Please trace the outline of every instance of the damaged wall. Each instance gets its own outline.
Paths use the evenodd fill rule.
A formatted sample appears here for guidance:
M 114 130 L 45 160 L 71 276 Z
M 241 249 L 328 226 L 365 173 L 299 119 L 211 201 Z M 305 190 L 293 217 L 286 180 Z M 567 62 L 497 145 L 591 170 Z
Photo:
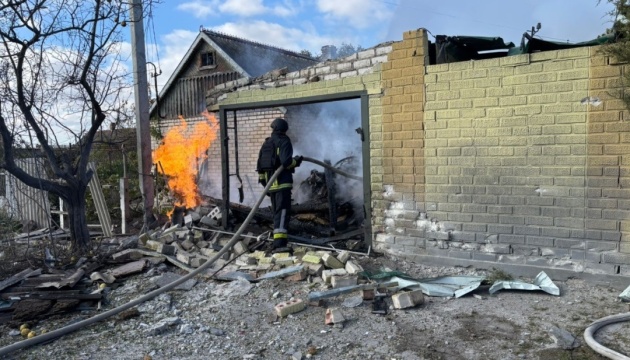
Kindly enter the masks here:
M 622 102 L 614 97 L 614 88 L 619 87 L 624 67 L 597 53 L 597 48 L 579 48 L 476 61 L 427 66 L 428 42 L 426 30 L 404 32 L 403 40 L 355 54 L 355 58 L 320 64 L 266 83 L 242 84 L 234 91 L 221 95 L 218 104 L 252 103 L 362 90 L 369 94 L 371 194 L 373 239 L 376 249 L 418 261 L 491 267 L 497 263 L 530 272 L 543 268 L 590 274 L 613 274 L 630 275 L 630 245 L 629 230 L 630 192 L 627 188 L 630 168 L 628 114 Z M 355 69 L 362 60 L 369 60 L 370 67 Z M 218 110 L 213 98 L 209 103 L 211 109 Z

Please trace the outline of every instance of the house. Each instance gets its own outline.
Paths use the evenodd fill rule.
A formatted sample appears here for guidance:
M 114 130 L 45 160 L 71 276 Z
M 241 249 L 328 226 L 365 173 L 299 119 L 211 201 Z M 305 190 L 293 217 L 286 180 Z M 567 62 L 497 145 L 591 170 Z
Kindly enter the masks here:
M 290 72 L 299 70 L 317 63 L 317 60 L 299 53 L 251 41 L 202 28 L 199 34 L 164 87 L 160 92 L 158 99 L 152 106 L 150 110 L 150 119 L 160 119 L 160 126 L 162 130 L 169 127 L 169 120 L 177 120 L 178 116 L 182 116 L 187 119 L 199 116 L 206 108 L 206 92 L 219 84 L 238 79 L 259 77 L 271 70 L 285 68 Z

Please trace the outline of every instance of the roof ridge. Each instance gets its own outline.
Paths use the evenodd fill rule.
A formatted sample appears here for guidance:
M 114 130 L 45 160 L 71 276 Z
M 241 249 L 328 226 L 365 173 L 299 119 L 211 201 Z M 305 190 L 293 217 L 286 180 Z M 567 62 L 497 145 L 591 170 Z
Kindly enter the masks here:
M 209 35 L 217 35 L 222 37 L 231 39 L 243 42 L 252 44 L 258 46 L 267 48 L 283 52 L 287 54 L 308 60 L 312 60 L 317 61 L 315 58 L 290 50 L 255 41 L 250 40 L 240 37 L 226 33 L 208 29 L 202 27 L 202 31 Z

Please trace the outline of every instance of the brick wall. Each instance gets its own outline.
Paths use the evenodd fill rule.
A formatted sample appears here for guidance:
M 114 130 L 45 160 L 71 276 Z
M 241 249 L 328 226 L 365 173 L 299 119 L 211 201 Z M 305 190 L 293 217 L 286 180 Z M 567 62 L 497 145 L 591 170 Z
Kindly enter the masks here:
M 622 103 L 609 95 L 609 89 L 618 85 L 621 66 L 609 65 L 606 57 L 596 55 L 597 48 L 580 48 L 479 61 L 436 65 L 426 67 L 425 142 L 426 211 L 433 223 L 426 228 L 427 252 L 435 256 L 561 268 L 594 273 L 620 274 L 630 257 L 620 254 L 623 229 L 629 214 L 624 202 L 629 193 L 622 187 L 621 168 L 628 149 L 621 139 L 624 128 Z M 596 106 L 581 103 L 588 96 L 598 97 L 602 103 Z
M 571 273 L 630 275 L 630 215 L 628 111 L 615 95 L 626 67 L 598 53 L 598 48 L 581 48 L 475 61 L 426 66 L 428 43 L 425 30 L 405 32 L 403 40 L 336 63 L 325 63 L 265 82 L 226 84 L 227 93 L 219 97 L 219 105 L 299 98 L 348 91 L 365 90 L 369 95 L 371 200 L 373 240 L 375 249 L 411 259 L 449 264 L 501 265 L 521 269 L 554 269 Z M 369 68 L 363 61 L 370 58 Z

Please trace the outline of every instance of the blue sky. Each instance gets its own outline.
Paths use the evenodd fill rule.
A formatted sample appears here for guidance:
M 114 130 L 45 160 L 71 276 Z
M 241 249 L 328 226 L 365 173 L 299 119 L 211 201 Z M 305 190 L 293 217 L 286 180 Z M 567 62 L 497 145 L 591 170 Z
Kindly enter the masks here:
M 184 0 L 180 1 L 164 0 L 153 8 L 152 18 L 145 20 L 147 44 L 147 59 L 159 65 L 163 72 L 158 78 L 159 85 L 163 85 L 181 60 L 202 26 L 206 28 L 275 46 L 298 51 L 304 48 L 318 54 L 322 46 L 328 44 L 339 45 L 344 42 L 368 48 L 386 41 L 401 39 L 404 31 L 425 27 L 434 35 L 460 35 L 499 36 L 508 41 L 519 43 L 522 33 L 541 21 L 542 27 L 538 35 L 547 40 L 576 42 L 593 39 L 609 27 L 611 18 L 607 14 L 612 8 L 606 0 L 564 0 L 441 0 L 437 1 L 413 0 Z

